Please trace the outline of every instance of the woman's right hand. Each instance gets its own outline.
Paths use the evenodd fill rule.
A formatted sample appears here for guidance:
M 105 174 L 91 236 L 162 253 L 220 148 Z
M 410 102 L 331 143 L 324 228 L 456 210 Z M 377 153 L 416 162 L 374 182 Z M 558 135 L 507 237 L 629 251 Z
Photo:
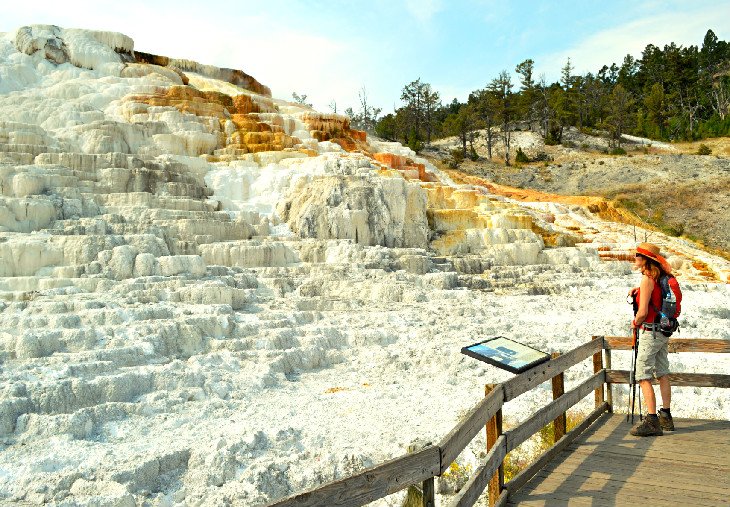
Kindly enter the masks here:
M 636 293 L 637 293 L 639 289 L 638 287 L 633 287 L 635 288 L 630 289 L 628 293 L 628 297 L 634 297 Z

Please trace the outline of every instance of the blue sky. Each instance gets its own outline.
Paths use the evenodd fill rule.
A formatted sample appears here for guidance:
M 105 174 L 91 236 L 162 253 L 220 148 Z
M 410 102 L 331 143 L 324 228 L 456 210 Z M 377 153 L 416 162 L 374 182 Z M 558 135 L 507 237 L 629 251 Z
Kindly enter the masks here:
M 446 103 L 454 98 L 465 100 L 470 91 L 483 87 L 503 69 L 511 73 L 516 83 L 514 67 L 526 58 L 534 59 L 537 75 L 544 74 L 548 81 L 555 81 L 569 56 L 578 73 L 595 72 L 604 64 L 620 63 L 627 53 L 638 57 L 649 42 L 659 46 L 672 42 L 683 45 L 700 45 L 708 27 L 721 39 L 730 41 L 730 0 L 604 1 L 384 0 L 326 1 L 274 0 L 205 2 L 180 0 L 107 2 L 88 0 L 33 2 L 32 13 L 24 2 L 3 1 L 0 32 L 10 32 L 23 25 L 37 23 L 55 24 L 64 27 L 119 31 L 133 38 L 137 50 L 243 70 L 271 88 L 275 97 L 289 99 L 294 91 L 305 95 L 323 112 L 334 99 L 339 111 L 357 104 L 358 92 L 364 85 L 371 103 L 387 112 L 398 106 L 401 87 L 419 77 L 432 85 Z

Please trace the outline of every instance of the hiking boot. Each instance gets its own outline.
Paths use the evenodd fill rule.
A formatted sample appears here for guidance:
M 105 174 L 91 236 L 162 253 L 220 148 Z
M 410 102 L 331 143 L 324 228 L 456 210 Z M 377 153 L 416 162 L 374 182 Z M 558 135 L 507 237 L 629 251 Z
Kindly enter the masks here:
M 630 434 L 636 436 L 659 436 L 663 435 L 663 431 L 658 419 L 657 415 L 647 415 L 641 423 L 631 429 Z
M 665 431 L 674 431 L 675 429 L 671 413 L 664 411 L 662 408 L 658 413 L 658 417 L 661 428 Z

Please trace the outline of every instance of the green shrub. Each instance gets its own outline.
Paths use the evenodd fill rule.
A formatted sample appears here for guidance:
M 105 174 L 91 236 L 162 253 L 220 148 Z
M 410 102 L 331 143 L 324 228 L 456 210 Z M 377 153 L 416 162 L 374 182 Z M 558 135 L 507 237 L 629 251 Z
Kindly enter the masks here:
M 713 152 L 712 151 L 706 144 L 700 144 L 700 145 L 697 152 L 698 155 L 709 155 Z
M 529 157 L 523 152 L 521 148 L 518 148 L 515 157 L 515 162 L 518 163 L 529 163 L 530 161 Z
M 553 161 L 553 157 L 548 154 L 544 152 L 538 152 L 532 159 L 532 161 L 539 162 L 549 162 Z
M 724 120 L 719 117 L 719 115 L 715 114 L 708 120 L 700 124 L 698 129 L 700 137 L 721 137 L 730 135 L 730 116 L 726 116 Z
M 611 155 L 627 155 L 627 154 L 626 150 L 620 147 L 616 147 L 616 148 L 611 149 L 609 153 Z
M 419 153 L 422 149 L 423 145 L 418 136 L 415 128 L 412 128 L 409 136 L 408 137 L 408 147 L 412 149 L 415 153 Z
M 451 149 L 449 157 L 448 156 L 446 160 L 447 165 L 452 169 L 456 169 L 464 160 L 464 154 L 461 148 Z
M 549 132 L 544 141 L 545 145 L 553 146 L 559 144 L 560 142 L 558 136 L 553 133 L 554 132 Z

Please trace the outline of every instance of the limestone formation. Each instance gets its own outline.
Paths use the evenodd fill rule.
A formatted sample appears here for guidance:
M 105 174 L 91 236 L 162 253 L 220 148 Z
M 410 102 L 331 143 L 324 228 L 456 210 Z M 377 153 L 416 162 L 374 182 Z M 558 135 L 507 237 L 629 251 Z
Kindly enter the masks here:
M 395 178 L 355 178 L 344 176 L 319 177 L 302 186 L 279 206 L 281 218 L 288 223 L 293 231 L 302 237 L 324 239 L 352 239 L 355 243 L 393 247 L 406 247 L 423 248 L 427 246 L 428 226 L 426 219 L 426 198 L 422 189 L 417 185 Z
M 459 347 L 491 335 L 513 335 L 550 352 L 570 348 L 594 335 L 625 332 L 625 288 L 634 281 L 627 260 L 634 244 L 632 228 L 600 220 L 583 207 L 548 203 L 524 203 L 495 195 L 483 186 L 460 185 L 406 147 L 374 139 L 349 127 L 349 119 L 272 98 L 269 89 L 244 72 L 136 52 L 132 40 L 123 35 L 33 24 L 0 37 L 0 461 L 0 505 L 261 505 L 397 456 L 416 435 L 439 441 L 483 393 L 483 383 L 505 380 L 500 371 L 464 360 Z M 685 242 L 661 236 L 657 238 L 692 294 L 682 334 L 727 338 L 728 287 L 708 282 L 705 272 L 729 275 L 728 263 Z M 700 411 L 727 403 L 727 395 L 715 393 L 692 405 Z M 478 442 L 466 452 L 476 461 L 485 444 Z M 525 404 L 542 401 L 543 391 L 534 390 Z M 687 361 L 685 370 L 705 369 L 703 363 Z M 596 300 L 605 301 L 605 312 L 595 312 Z

